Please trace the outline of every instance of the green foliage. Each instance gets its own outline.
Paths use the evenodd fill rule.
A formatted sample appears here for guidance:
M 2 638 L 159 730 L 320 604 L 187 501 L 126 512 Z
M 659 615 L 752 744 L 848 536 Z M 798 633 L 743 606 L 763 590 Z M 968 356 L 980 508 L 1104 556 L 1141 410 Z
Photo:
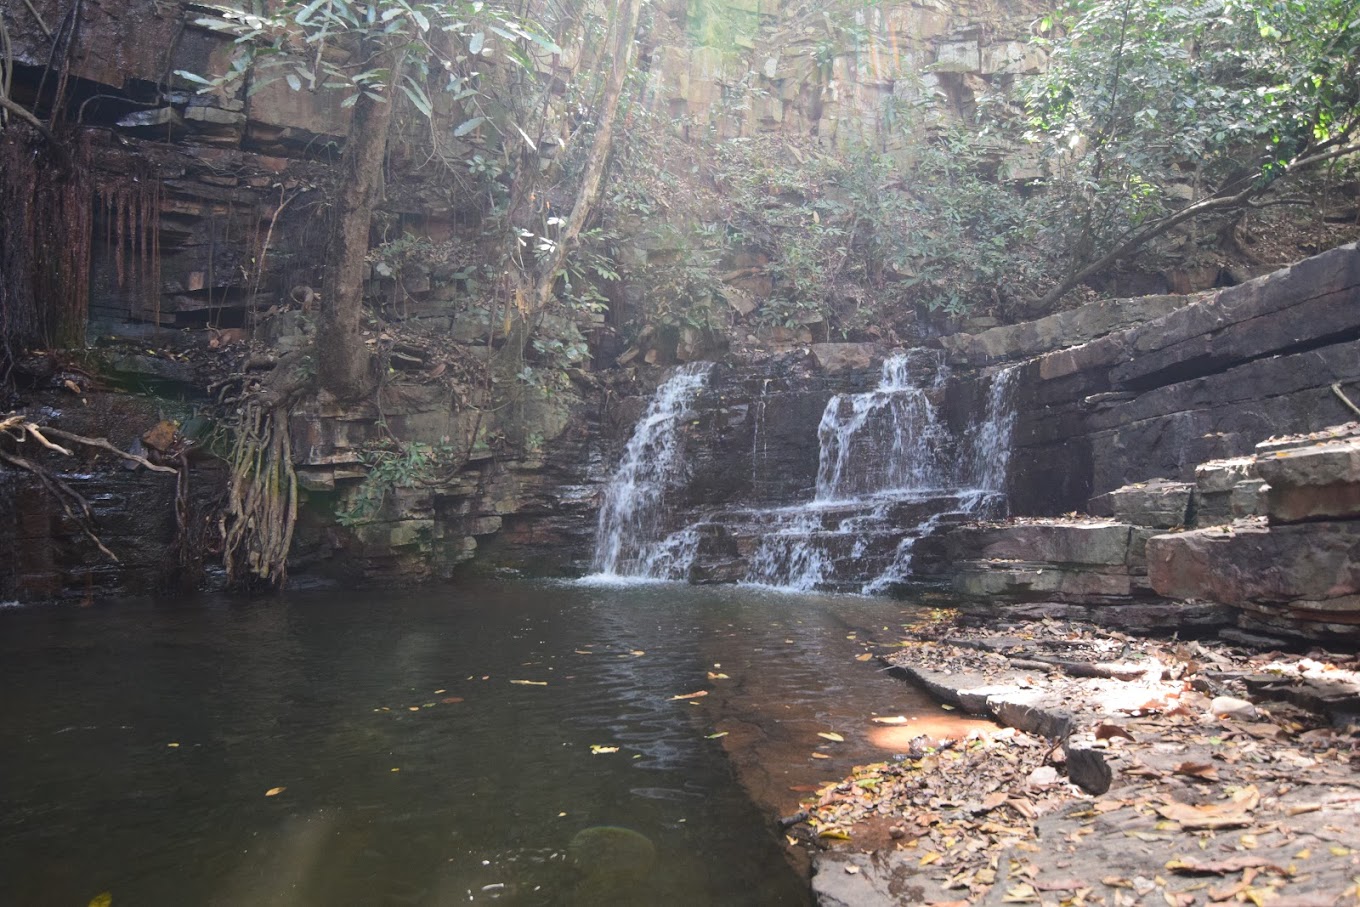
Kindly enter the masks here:
M 435 484 L 441 475 L 452 471 L 459 463 L 455 450 L 447 442 L 433 445 L 419 442 L 393 443 L 370 450 L 363 456 L 368 473 L 349 501 L 336 514 L 337 521 L 341 526 L 351 527 L 370 522 L 377 514 L 393 489 Z
M 295 91 L 337 90 L 343 94 L 342 106 L 352 106 L 364 93 L 377 100 L 391 93 L 394 82 L 415 109 L 429 119 L 436 113 L 429 80 L 436 74 L 447 77 L 447 84 L 435 86 L 460 103 L 476 98 L 476 66 L 498 51 L 500 58 L 532 70 L 534 53 L 559 54 L 562 50 L 537 25 L 481 0 L 457 2 L 413 2 L 406 0 L 363 2 L 356 0 L 282 0 L 270 14 L 225 10 L 220 13 L 233 28 L 240 51 L 226 73 L 211 77 L 185 71 L 175 73 L 208 91 L 232 88 L 250 76 L 248 95 L 282 79 Z M 486 118 L 472 117 L 455 126 L 454 135 L 466 135 Z M 403 64 L 399 73 L 383 62 L 379 49 Z
M 1112 254 L 1125 254 L 1157 235 L 1162 225 L 1187 219 L 1181 212 L 1205 202 L 1204 213 L 1230 212 L 1274 189 L 1274 183 L 1353 150 L 1360 117 L 1360 7 L 1352 0 L 1177 0 L 1079 0 L 1043 23 L 1050 31 L 1051 67 L 1027 84 L 1026 99 L 1031 135 L 1045 150 L 1052 175 L 1049 193 L 1062 216 L 1047 223 L 1051 245 L 1069 250 L 1073 273 Z

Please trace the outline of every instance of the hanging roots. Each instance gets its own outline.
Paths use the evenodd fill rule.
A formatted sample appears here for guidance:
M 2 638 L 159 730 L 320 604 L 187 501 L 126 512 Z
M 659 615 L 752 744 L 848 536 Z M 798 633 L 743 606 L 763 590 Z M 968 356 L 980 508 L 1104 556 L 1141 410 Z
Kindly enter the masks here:
M 223 556 L 229 585 L 237 588 L 259 585 L 280 588 L 286 580 L 286 567 L 298 510 L 297 478 L 292 465 L 287 406 L 270 406 L 254 400 L 243 403 L 236 438 L 230 459 L 231 474 L 226 506 L 219 522 L 224 549 Z

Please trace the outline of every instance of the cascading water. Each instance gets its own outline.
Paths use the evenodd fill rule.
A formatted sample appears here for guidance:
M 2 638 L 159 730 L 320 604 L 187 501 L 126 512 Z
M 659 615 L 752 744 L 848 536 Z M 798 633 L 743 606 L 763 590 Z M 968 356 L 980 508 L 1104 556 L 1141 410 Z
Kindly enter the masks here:
M 688 415 L 694 398 L 706 383 L 712 363 L 693 363 L 683 366 L 658 388 L 627 444 L 622 460 L 607 486 L 599 516 L 593 565 L 596 578 L 611 579 L 633 578 L 662 579 L 673 577 L 677 559 L 692 555 L 692 546 L 666 536 L 667 492 L 684 474 L 683 447 L 679 429 Z
M 885 362 L 878 387 L 867 393 L 836 396 L 827 404 L 819 428 L 820 456 L 816 495 L 808 505 L 758 513 L 753 516 L 760 541 L 750 560 L 746 582 L 800 590 L 849 586 L 865 592 L 881 591 L 909 576 L 914 541 L 933 530 L 946 516 L 968 516 L 995 509 L 1004 498 L 1004 486 L 1014 414 L 1008 403 L 1014 371 L 1003 371 L 992 380 L 985 417 L 963 440 L 954 438 L 939 418 L 932 396 L 943 388 L 949 373 L 938 352 L 918 350 L 894 355 Z

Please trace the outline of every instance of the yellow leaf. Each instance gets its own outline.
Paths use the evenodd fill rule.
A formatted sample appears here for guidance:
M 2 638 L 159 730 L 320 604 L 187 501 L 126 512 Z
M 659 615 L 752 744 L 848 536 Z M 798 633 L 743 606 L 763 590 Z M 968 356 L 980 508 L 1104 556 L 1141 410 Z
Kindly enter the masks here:
M 181 745 L 177 742 L 171 742 L 167 743 L 167 747 L 172 748 L 177 748 Z
M 925 854 L 920 858 L 919 865 L 924 866 L 930 865 L 939 861 L 943 857 L 940 853 L 932 851 Z
M 1340 857 L 1349 855 L 1352 851 L 1348 848 L 1338 845 L 1334 845 L 1328 848 L 1332 855 Z
M 619 752 L 619 746 L 591 745 L 590 749 L 592 754 L 607 754 Z
M 856 656 L 855 660 L 859 662 L 866 662 L 870 660 L 874 657 L 871 653 L 863 653 L 863 654 Z
M 707 696 L 709 692 L 701 690 L 693 693 L 678 695 L 671 697 L 671 701 L 684 700 L 690 700 Z
M 829 755 L 817 752 L 814 752 L 810 755 L 815 759 L 828 759 L 832 758 Z
M 286 787 L 280 786 L 269 789 L 266 791 L 265 796 L 270 797 L 276 796 L 286 790 Z
M 730 679 L 728 674 L 720 673 L 708 672 L 706 677 L 710 680 L 717 680 Z
M 818 838 L 850 841 L 851 837 L 849 833 L 841 829 L 833 827 L 827 827 L 818 832 Z
M 718 739 L 727 736 L 729 732 L 725 731 L 722 731 L 707 735 L 706 739 Z
M 111 907 L 113 900 L 110 892 L 101 892 L 89 901 L 88 907 Z
M 871 719 L 873 723 L 884 725 L 903 725 L 908 723 L 908 719 L 903 716 L 888 716 L 886 717 L 875 717 Z
M 408 711 L 412 711 L 413 712 L 418 711 L 420 710 L 418 706 L 410 706 L 412 707 L 408 707 Z
M 631 650 L 629 654 L 635 657 L 640 657 L 646 654 L 644 650 Z
M 843 736 L 837 733 L 831 732 L 819 732 L 816 736 L 834 742 L 844 742 Z
M 529 686 L 548 686 L 547 682 L 518 679 L 511 679 L 510 684 Z
M 952 711 L 956 709 L 955 705 L 945 704 L 941 704 L 941 709 Z

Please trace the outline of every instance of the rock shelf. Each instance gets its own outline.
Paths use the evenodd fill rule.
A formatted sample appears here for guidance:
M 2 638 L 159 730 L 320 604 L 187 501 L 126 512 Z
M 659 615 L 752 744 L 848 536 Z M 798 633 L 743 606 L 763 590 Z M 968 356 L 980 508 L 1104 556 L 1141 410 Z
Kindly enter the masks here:
M 992 717 L 1005 729 L 956 743 L 918 739 L 894 761 L 857 768 L 851 777 L 824 787 L 805 804 L 808 820 L 796 832 L 817 845 L 813 886 L 823 907 L 901 904 L 1328 904 L 1353 903 L 1360 893 L 1360 753 L 1360 660 L 1316 650 L 1306 654 L 1248 650 L 1215 642 L 1147 639 L 1054 619 L 1012 626 L 971 627 L 948 615 L 914 630 L 893 651 L 879 650 L 884 665 L 930 689 L 947 707 Z

